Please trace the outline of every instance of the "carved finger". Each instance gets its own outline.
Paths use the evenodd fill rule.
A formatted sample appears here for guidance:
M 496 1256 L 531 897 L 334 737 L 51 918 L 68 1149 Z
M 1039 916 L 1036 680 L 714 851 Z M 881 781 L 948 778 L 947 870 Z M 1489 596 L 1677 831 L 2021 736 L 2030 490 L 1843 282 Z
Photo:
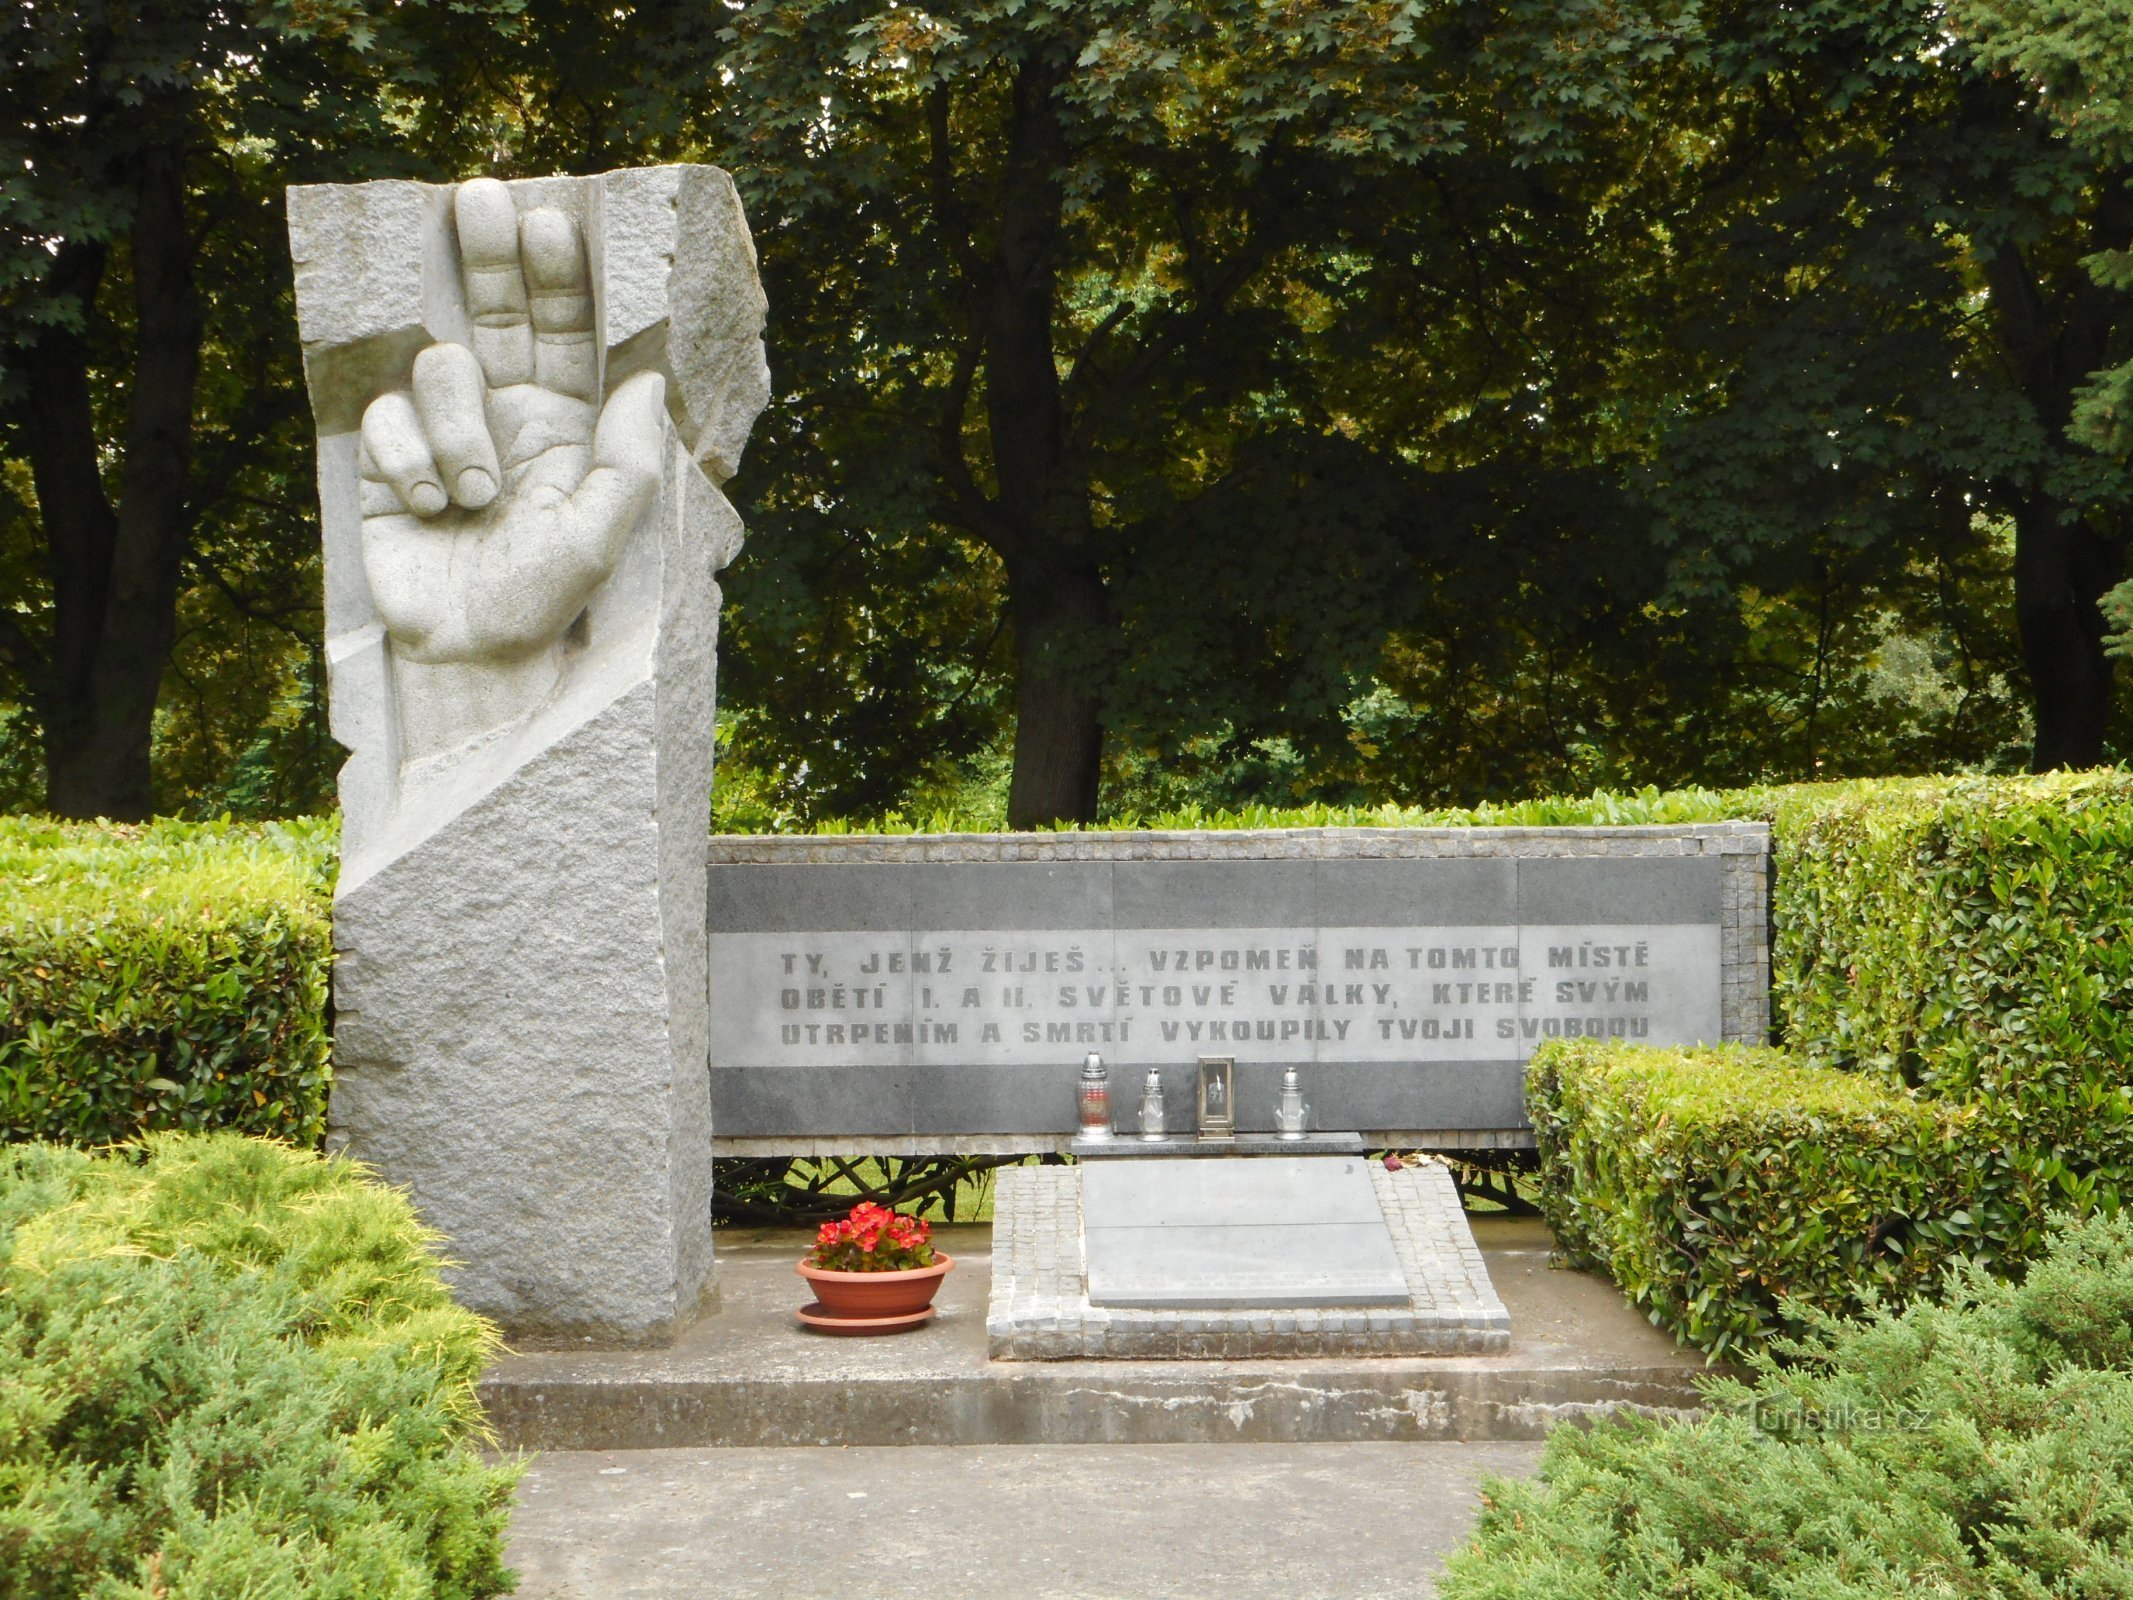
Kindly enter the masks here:
M 417 355 L 413 370 L 413 400 L 432 454 L 454 501 L 473 510 L 488 505 L 495 497 L 502 481 L 497 455 L 485 414 L 483 373 L 474 354 L 461 345 L 440 342 Z
M 576 225 L 568 215 L 551 207 L 530 210 L 521 222 L 522 259 L 535 338 L 535 371 L 541 387 L 587 401 L 595 398 L 597 380 L 589 263 Z
M 534 376 L 533 345 L 526 287 L 521 268 L 518 215 L 508 187 L 497 179 L 481 178 L 460 185 L 454 201 L 464 287 L 474 350 L 492 388 L 532 382 Z
M 419 516 L 431 517 L 444 509 L 448 501 L 414 404 L 406 394 L 397 391 L 377 397 L 365 411 L 360 437 L 371 470 L 395 492 L 402 504 Z
M 646 372 L 626 380 L 610 398 L 599 419 L 593 439 L 593 467 L 570 500 L 580 559 L 595 563 L 602 577 L 620 553 L 622 541 L 650 504 L 661 478 L 664 450 L 665 379 L 660 373 Z

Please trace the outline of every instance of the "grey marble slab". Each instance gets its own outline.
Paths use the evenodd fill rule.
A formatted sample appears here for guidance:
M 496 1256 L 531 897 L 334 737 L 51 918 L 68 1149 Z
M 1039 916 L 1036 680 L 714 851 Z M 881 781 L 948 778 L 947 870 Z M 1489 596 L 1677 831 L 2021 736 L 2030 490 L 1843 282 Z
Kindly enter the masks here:
M 1355 1157 L 1269 1157 L 1235 1161 L 1176 1159 L 1090 1163 L 1082 1172 L 1083 1225 L 1088 1299 L 1092 1305 L 1148 1308 L 1396 1305 L 1411 1299 L 1366 1163 Z
M 1193 1128 L 1192 1065 L 1200 1054 L 1234 1057 L 1237 1130 L 1270 1133 L 1284 1068 L 1299 1067 L 1313 1128 L 1506 1131 L 1524 1128 L 1523 1064 L 1547 1039 L 1588 1037 L 1669 1045 L 1761 1036 L 1767 1029 L 1764 834 L 1695 826 L 1672 829 L 1330 830 L 1316 834 L 723 841 L 746 855 L 711 868 L 708 977 L 715 1122 L 723 1138 L 1071 1136 L 1080 1060 L 1094 1050 L 1110 1065 L 1116 1122 L 1131 1132 L 1147 1070 L 1157 1069 L 1172 1130 Z
M 1084 1225 L 1090 1231 L 1121 1227 L 1225 1225 L 1245 1218 L 1269 1218 L 1269 1225 L 1382 1222 L 1382 1214 L 1361 1157 L 1327 1159 L 1299 1156 L 1239 1163 L 1179 1160 L 1110 1164 L 1083 1174 Z

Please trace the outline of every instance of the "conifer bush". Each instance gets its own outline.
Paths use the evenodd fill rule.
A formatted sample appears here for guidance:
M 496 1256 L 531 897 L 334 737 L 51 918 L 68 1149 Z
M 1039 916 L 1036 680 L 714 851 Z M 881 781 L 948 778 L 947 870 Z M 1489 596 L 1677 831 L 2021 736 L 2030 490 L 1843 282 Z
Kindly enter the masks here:
M 403 1199 L 350 1166 L 263 1140 L 220 1134 L 150 1136 L 143 1144 L 95 1155 L 35 1142 L 0 1148 L 0 1592 L 16 1600 L 383 1600 L 480 1600 L 510 1587 L 500 1559 L 516 1468 L 483 1464 L 475 1379 L 495 1340 L 489 1325 L 449 1300 L 424 1231 Z
M 94 1145 L 153 1129 L 230 1128 L 315 1144 L 323 1132 L 329 1073 L 330 886 L 334 843 L 332 824 L 64 824 L 29 818 L 0 818 L 0 1141 L 39 1139 Z
M 1856 1600 L 1895 1595 L 1998 1596 L 2045 1600 L 2125 1593 L 2133 1564 L 2133 1217 L 2094 1217 L 2047 1234 L 2048 1248 L 2019 1285 L 1968 1262 L 1951 1271 L 1944 1296 L 1851 1321 L 1813 1316 L 1803 1337 L 1754 1358 L 1744 1379 L 1706 1379 L 1707 1413 L 1692 1423 L 1621 1419 L 1551 1433 L 1536 1480 L 1496 1480 L 1486 1485 L 1478 1533 L 1438 1580 L 1442 1600 L 1646 1600 L 1652 1596 L 1726 1596 L 1736 1600 Z

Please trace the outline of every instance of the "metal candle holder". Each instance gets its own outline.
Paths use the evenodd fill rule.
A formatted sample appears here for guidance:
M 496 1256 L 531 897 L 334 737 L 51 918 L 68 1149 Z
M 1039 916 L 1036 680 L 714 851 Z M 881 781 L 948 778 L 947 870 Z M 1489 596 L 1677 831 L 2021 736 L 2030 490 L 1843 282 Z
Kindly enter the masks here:
M 1235 1137 L 1234 1080 L 1234 1057 L 1201 1056 L 1198 1061 L 1198 1137 L 1203 1140 L 1227 1140 Z

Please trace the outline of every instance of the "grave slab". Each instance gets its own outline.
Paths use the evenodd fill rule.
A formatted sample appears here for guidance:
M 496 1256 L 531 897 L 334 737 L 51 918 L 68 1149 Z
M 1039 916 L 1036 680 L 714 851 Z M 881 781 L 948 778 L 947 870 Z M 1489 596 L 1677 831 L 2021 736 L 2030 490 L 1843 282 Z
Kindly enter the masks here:
M 993 1285 L 987 1316 L 988 1352 L 1000 1361 L 1113 1359 L 1214 1360 L 1267 1357 L 1455 1355 L 1499 1352 L 1510 1342 L 1510 1318 L 1491 1284 L 1447 1168 L 1431 1161 L 1389 1171 L 1380 1164 L 1335 1157 L 1177 1163 L 1202 1176 L 1172 1211 L 1154 1162 L 1093 1163 L 1076 1167 L 1003 1168 L 996 1174 Z M 1247 1305 L 1234 1297 L 1253 1293 L 1235 1254 L 1226 1265 L 1225 1303 L 1101 1304 L 1092 1299 L 1086 1220 L 1092 1186 L 1097 1218 L 1095 1260 L 1103 1258 L 1103 1216 L 1145 1219 L 1146 1225 L 1112 1230 L 1138 1234 L 1154 1252 L 1159 1234 L 1186 1253 L 1212 1244 L 1211 1227 L 1234 1226 L 1237 1216 L 1315 1215 L 1314 1227 L 1364 1227 L 1374 1207 L 1377 1230 L 1390 1244 L 1401 1286 L 1397 1297 L 1366 1303 L 1309 1303 L 1296 1283 Z M 1361 1186 L 1329 1183 L 1300 1169 L 1349 1167 Z
M 1400 1305 L 1411 1299 L 1384 1218 L 1360 1157 L 1291 1157 L 1227 1161 L 1172 1159 L 1106 1165 L 1083 1176 L 1085 1270 L 1088 1299 L 1093 1306 L 1253 1308 Z

